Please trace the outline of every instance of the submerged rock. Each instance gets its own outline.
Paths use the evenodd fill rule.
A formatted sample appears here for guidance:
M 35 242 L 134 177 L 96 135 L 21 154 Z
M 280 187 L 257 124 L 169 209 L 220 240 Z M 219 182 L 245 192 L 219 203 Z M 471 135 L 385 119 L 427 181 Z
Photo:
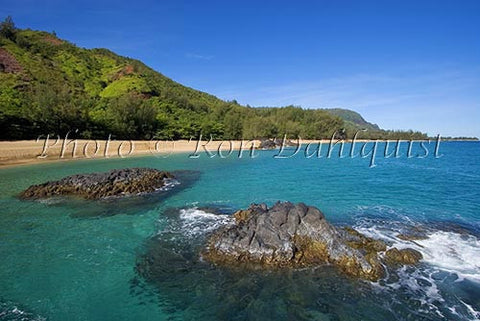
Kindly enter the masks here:
M 386 252 L 386 244 L 382 241 L 370 238 L 350 228 L 344 229 L 339 229 L 327 222 L 322 212 L 317 208 L 300 203 L 295 205 L 289 202 L 277 202 L 273 207 L 269 208 L 264 204 L 253 204 L 246 210 L 237 211 L 234 215 L 236 221 L 236 225 L 223 227 L 212 234 L 203 255 L 205 259 L 218 264 L 254 263 L 265 266 L 296 267 L 314 266 L 324 264 L 333 264 L 349 275 L 372 280 L 376 280 L 383 276 L 384 272 L 380 253 Z M 393 252 L 387 256 L 394 261 L 403 264 L 414 264 L 421 258 L 421 253 L 406 252 L 402 249 L 400 256 L 395 256 Z
M 397 238 L 405 241 L 409 241 L 424 240 L 428 238 L 428 232 L 425 228 L 418 226 L 414 226 L 410 228 L 409 228 L 401 233 L 396 235 Z
M 411 241 L 422 240 L 428 239 L 429 238 L 425 235 L 415 234 L 409 234 L 401 233 L 403 234 L 398 234 L 396 237 L 401 240 L 407 241 Z
M 77 196 L 88 199 L 97 199 L 114 196 L 120 196 L 133 195 L 143 193 L 150 193 L 164 186 L 173 178 L 173 175 L 167 172 L 149 168 L 127 168 L 125 169 L 115 169 L 108 172 L 101 173 L 79 174 L 65 177 L 59 180 L 31 186 L 20 194 L 20 198 L 29 199 L 47 198 L 52 196 L 71 195 Z

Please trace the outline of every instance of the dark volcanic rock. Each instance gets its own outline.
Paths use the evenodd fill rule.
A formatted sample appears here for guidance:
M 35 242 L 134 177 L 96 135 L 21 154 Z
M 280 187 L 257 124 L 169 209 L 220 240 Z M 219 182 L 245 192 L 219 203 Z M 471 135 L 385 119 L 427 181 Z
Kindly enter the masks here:
M 280 147 L 283 145 L 286 147 L 294 147 L 299 145 L 295 142 L 290 141 L 292 140 L 275 139 L 271 140 L 272 139 L 262 139 L 258 147 L 260 149 L 277 149 L 275 148 Z
M 54 196 L 67 195 L 73 195 L 88 199 L 97 199 L 114 196 L 132 195 L 152 192 L 159 188 L 163 187 L 173 177 L 170 173 L 148 168 L 128 168 L 126 169 L 117 169 L 102 173 L 82 174 L 72 175 L 56 181 L 52 181 L 37 185 L 33 185 L 20 194 L 20 198 L 27 199 L 31 199 L 46 198 Z
M 273 207 L 269 208 L 264 204 L 253 204 L 246 210 L 241 210 L 235 213 L 236 225 L 220 228 L 210 238 L 203 256 L 208 260 L 218 264 L 254 263 L 267 266 L 296 267 L 313 266 L 323 264 L 333 264 L 349 275 L 374 280 L 380 278 L 384 272 L 380 259 L 379 252 L 386 251 L 386 244 L 382 241 L 369 238 L 352 229 L 338 229 L 327 222 L 322 212 L 316 208 L 300 203 L 295 205 L 289 202 L 277 202 Z M 415 263 L 413 259 L 398 260 L 406 264 Z
M 268 140 L 262 140 L 258 148 L 261 149 L 275 149 L 277 146 L 276 142 L 272 140 L 270 140 L 266 139 Z

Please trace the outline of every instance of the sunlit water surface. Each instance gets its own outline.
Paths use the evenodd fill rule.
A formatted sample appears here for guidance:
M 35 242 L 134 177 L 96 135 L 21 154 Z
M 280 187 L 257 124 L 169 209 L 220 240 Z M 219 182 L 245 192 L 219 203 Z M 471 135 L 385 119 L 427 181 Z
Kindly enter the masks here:
M 274 159 L 275 151 L 263 151 L 254 159 L 248 157 L 208 158 L 204 153 L 197 159 L 190 159 L 186 153 L 163 158 L 152 156 L 120 159 L 81 160 L 0 169 L 0 320 L 376 320 L 480 320 L 480 142 L 451 142 L 440 145 L 443 157 L 436 159 L 432 153 L 426 158 L 406 157 L 383 159 L 378 154 L 375 168 L 369 168 L 369 158 L 305 158 L 302 152 L 289 159 Z M 341 275 L 332 267 L 291 271 L 249 271 L 216 267 L 202 261 L 199 254 L 207 235 L 217 227 L 231 222 L 231 212 L 255 202 L 265 202 L 270 206 L 279 199 L 318 206 L 332 223 L 352 225 L 368 235 L 385 239 L 392 245 L 415 248 L 423 253 L 424 259 L 419 267 L 401 268 L 377 283 L 354 280 Z M 181 184 L 170 191 L 123 200 L 91 201 L 56 199 L 44 201 L 23 201 L 16 198 L 19 192 L 31 185 L 77 173 L 95 172 L 124 167 L 151 167 L 176 172 Z M 429 235 L 415 244 L 397 239 L 398 232 L 420 229 Z M 416 146 L 413 155 L 421 152 Z

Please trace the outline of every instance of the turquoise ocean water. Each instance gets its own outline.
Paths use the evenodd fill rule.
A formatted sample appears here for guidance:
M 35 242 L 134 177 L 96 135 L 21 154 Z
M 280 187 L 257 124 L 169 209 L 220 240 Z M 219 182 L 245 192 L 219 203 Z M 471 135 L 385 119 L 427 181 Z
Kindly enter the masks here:
M 305 158 L 302 151 L 294 157 L 283 159 L 272 158 L 279 151 L 259 151 L 256 158 L 245 157 L 211 158 L 202 153 L 198 159 L 190 159 L 187 154 L 178 154 L 165 158 L 150 156 L 120 159 L 79 160 L 0 169 L 0 320 L 480 320 L 480 142 L 443 142 L 440 149 L 441 159 L 433 156 L 433 144 L 429 145 L 430 153 L 427 158 L 405 157 L 407 146 L 402 146 L 403 157 L 383 159 L 379 150 L 374 168 L 369 167 L 370 159 L 357 157 Z M 278 200 L 301 202 L 319 207 L 330 221 L 338 225 L 352 225 L 363 233 L 384 239 L 394 246 L 417 248 L 425 257 L 419 267 L 401 268 L 377 283 L 354 280 L 339 274 L 331 267 L 293 271 L 246 271 L 214 267 L 202 261 L 198 254 L 208 232 L 231 221 L 230 213 L 254 202 L 264 202 L 271 205 Z M 180 184 L 171 191 L 124 200 L 88 201 L 58 199 L 45 201 L 23 201 L 16 198 L 19 192 L 31 185 L 77 173 L 86 173 L 126 167 L 150 167 L 177 172 Z M 412 243 L 396 238 L 397 233 L 419 229 L 427 234 L 429 238 Z M 419 146 L 414 146 L 412 155 L 423 154 Z

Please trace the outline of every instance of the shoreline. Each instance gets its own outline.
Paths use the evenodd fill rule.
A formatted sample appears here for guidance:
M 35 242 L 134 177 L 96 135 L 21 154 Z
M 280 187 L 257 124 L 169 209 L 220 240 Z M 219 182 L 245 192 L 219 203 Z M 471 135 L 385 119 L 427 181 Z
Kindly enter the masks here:
M 118 140 L 75 140 L 76 146 L 73 140 L 65 142 L 62 140 L 56 141 L 52 140 L 48 141 L 42 140 L 0 141 L 0 168 L 4 168 L 28 165 L 72 161 L 77 160 L 125 158 L 139 156 L 153 156 L 164 157 L 172 154 L 185 153 L 193 153 L 197 150 L 199 154 L 204 153 L 203 145 L 208 141 L 190 141 L 186 140 L 166 141 Z M 208 142 L 207 149 L 213 152 L 221 151 L 226 154 L 230 151 L 243 149 L 246 153 L 253 143 L 256 148 L 261 141 L 244 141 L 241 148 L 241 141 L 221 141 L 214 141 Z
M 196 140 L 156 141 L 134 140 L 79 140 L 42 140 L 0 141 L 0 168 L 4 168 L 37 164 L 78 160 L 123 158 L 149 155 L 162 157 L 173 154 L 184 153 L 207 153 L 202 145 L 206 145 L 206 150 L 215 153 L 222 152 L 225 156 L 232 152 L 242 150 L 244 154 L 250 152 L 252 145 L 257 149 L 261 140 L 248 140 L 216 141 Z M 320 140 L 301 140 L 302 145 L 314 143 L 330 144 L 330 138 Z M 361 143 L 375 142 L 375 140 L 363 139 L 357 139 L 356 142 Z M 456 141 L 477 142 L 479 140 L 452 140 L 446 139 L 442 142 Z M 351 143 L 352 139 L 346 139 L 344 143 Z M 428 141 L 426 140 L 414 140 L 418 141 Z

